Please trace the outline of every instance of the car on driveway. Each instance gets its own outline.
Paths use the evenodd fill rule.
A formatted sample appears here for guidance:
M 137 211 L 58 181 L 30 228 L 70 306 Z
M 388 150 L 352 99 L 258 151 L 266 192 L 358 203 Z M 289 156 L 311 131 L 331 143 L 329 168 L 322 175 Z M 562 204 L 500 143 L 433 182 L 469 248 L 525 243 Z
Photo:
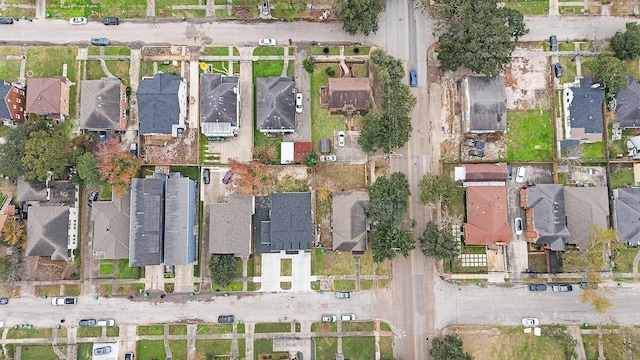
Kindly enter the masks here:
M 516 235 L 521 235 L 523 232 L 523 223 L 522 218 L 518 217 L 517 217 L 514 222 L 514 228 Z
M 356 319 L 355 314 L 342 314 L 341 317 L 341 321 L 354 321 Z
M 326 315 L 322 315 L 321 320 L 323 322 L 336 322 L 337 320 L 337 319 L 336 315 L 332 315 L 328 314 Z
M 547 286 L 544 284 L 529 284 L 528 287 L 529 291 L 545 291 L 547 290 Z
M 513 168 L 511 164 L 508 164 L 507 167 L 508 175 L 507 180 L 510 181 L 512 180 L 513 176 Z
M 298 113 L 302 113 L 303 111 L 303 94 L 301 93 L 296 93 L 296 102 L 295 100 L 296 108 L 296 112 Z
M 111 353 L 112 349 L 111 346 L 103 346 L 94 349 L 94 355 L 103 355 Z
M 94 191 L 92 192 L 91 192 L 89 196 L 87 205 L 92 208 L 93 202 L 98 200 L 98 192 Z
M 125 353 L 125 355 L 124 360 L 134 360 L 135 357 L 133 353 L 132 352 L 129 352 Z
M 264 16 L 268 16 L 270 13 L 269 5 L 268 4 L 268 0 L 263 0 L 262 3 L 262 15 Z
M 119 18 L 115 17 L 108 17 L 103 19 L 103 24 L 106 25 L 119 25 Z
M 106 38 L 91 38 L 91 44 L 95 46 L 105 46 L 109 45 L 110 41 Z
M 556 36 L 555 35 L 551 35 L 553 36 L 550 36 L 550 47 L 551 51 L 555 51 L 554 52 L 558 50 L 558 41 Z
M 409 74 L 410 86 L 413 87 L 417 87 L 417 74 L 416 70 L 411 70 Z
M 527 326 L 535 326 L 539 325 L 539 319 L 537 318 L 523 318 L 522 321 L 522 325 Z
M 74 305 L 78 302 L 76 297 L 52 297 L 51 301 L 52 305 L 58 306 L 69 305 Z
M 520 166 L 522 167 L 518 167 L 516 173 L 516 177 L 515 181 L 516 183 L 520 183 L 524 182 L 524 179 L 526 171 L 526 167 Z
M 562 69 L 562 67 L 560 63 L 556 63 L 553 65 L 555 77 L 557 78 L 561 78 L 563 74 Z
M 75 17 L 70 19 L 70 24 L 75 25 L 82 25 L 87 24 L 87 19 L 84 17 Z
M 338 299 L 348 299 L 352 297 L 352 293 L 348 291 L 341 291 L 335 293 L 335 297 Z
M 95 319 L 83 319 L 79 321 L 79 326 L 83 326 L 86 327 L 91 326 L 95 326 L 97 322 L 96 321 Z
M 205 169 L 203 172 L 203 180 L 204 184 L 209 184 L 210 182 L 210 171 L 209 169 Z
M 345 146 L 345 133 L 344 131 L 340 131 L 338 134 L 338 146 L 342 147 Z
M 555 292 L 568 292 L 572 291 L 572 285 L 564 284 L 559 284 L 557 285 L 553 285 L 552 287 L 552 291 Z
M 235 316 L 233 315 L 220 315 L 218 318 L 218 323 L 233 323 L 235 320 Z
M 484 157 L 485 155 L 483 150 L 479 150 L 474 149 L 470 150 L 469 151 L 469 156 L 476 157 Z
M 222 180 L 222 183 L 226 185 L 230 180 L 233 175 L 233 172 L 230 170 L 228 170 Z
M 323 162 L 335 162 L 337 159 L 336 155 L 320 155 L 319 158 L 320 161 Z
M 259 45 L 262 46 L 275 46 L 276 44 L 276 40 L 272 38 L 263 38 L 259 39 Z

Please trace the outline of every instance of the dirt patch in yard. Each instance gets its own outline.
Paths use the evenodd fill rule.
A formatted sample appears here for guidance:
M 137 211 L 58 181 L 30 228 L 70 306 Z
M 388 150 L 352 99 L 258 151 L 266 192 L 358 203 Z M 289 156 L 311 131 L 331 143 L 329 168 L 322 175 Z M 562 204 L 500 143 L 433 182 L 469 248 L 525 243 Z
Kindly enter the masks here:
M 526 110 L 541 109 L 546 110 L 551 108 L 551 103 L 549 79 L 549 72 L 550 66 L 548 57 L 540 56 L 526 58 L 522 57 L 514 58 L 505 68 L 504 74 L 507 97 L 507 109 Z
M 145 152 L 145 163 L 154 164 L 170 165 L 183 164 L 197 164 L 198 139 L 199 135 L 197 127 L 196 129 L 185 129 L 183 138 L 167 138 L 167 140 L 158 141 L 150 140 L 145 140 L 144 150 Z

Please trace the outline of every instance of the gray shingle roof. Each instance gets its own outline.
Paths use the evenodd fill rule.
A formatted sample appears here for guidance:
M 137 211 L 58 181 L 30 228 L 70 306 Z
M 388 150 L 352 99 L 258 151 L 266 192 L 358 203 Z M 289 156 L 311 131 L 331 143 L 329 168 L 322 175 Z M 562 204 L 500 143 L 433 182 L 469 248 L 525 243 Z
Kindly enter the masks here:
M 271 196 L 256 196 L 254 200 L 255 206 L 253 218 L 253 233 L 254 253 L 270 253 L 270 224 Z
M 581 154 L 580 140 L 576 139 L 564 139 L 559 141 L 560 148 L 561 158 L 579 158 Z
M 24 176 L 19 176 L 17 184 L 17 202 L 38 201 L 46 201 L 46 187 L 44 182 L 33 183 L 26 180 Z
M 5 100 L 12 88 L 12 84 L 0 79 L 0 119 L 12 119 L 11 113 L 9 111 L 8 105 Z
M 233 254 L 237 257 L 249 257 L 252 252 L 252 216 L 254 212 L 254 197 L 250 195 L 231 195 L 228 203 L 216 203 L 209 205 L 209 252 L 215 254 Z
M 144 79 L 140 81 L 136 94 L 138 105 L 139 127 L 141 135 L 154 134 L 172 134 L 172 125 L 176 125 L 180 123 L 180 114 L 179 91 L 183 78 L 178 76 L 166 74 L 155 74 L 153 79 Z
M 256 91 L 257 122 L 258 128 L 262 131 L 273 131 L 277 132 L 282 131 L 292 131 L 295 127 L 295 83 L 290 77 L 267 77 L 265 78 L 257 78 Z
M 78 185 L 70 181 L 66 180 L 52 180 L 47 183 L 49 195 L 49 203 L 63 204 L 67 205 L 71 205 L 75 204 L 76 200 L 76 192 Z
M 365 209 L 369 202 L 369 196 L 367 192 L 362 191 L 339 192 L 333 195 L 333 219 L 332 223 L 333 227 L 333 249 L 339 251 L 362 251 L 366 250 L 367 244 L 367 236 L 366 227 L 367 221 L 365 213 Z
M 179 173 L 172 173 L 170 178 L 166 180 L 164 235 L 164 265 L 187 265 L 196 261 L 196 239 L 195 235 L 196 215 L 196 187 L 194 181 L 185 177 L 181 177 Z
M 93 202 L 93 208 L 91 211 L 91 218 L 93 222 L 93 247 L 98 257 L 106 259 L 123 259 L 128 258 L 129 254 L 130 209 L 130 198 L 128 195 L 120 198 L 114 193 L 112 201 L 97 201 Z
M 204 73 L 200 75 L 200 104 L 201 124 L 208 123 L 230 123 L 233 128 L 238 126 L 238 77 L 223 76 L 219 74 Z
M 564 251 L 564 244 L 569 242 L 570 234 L 566 224 L 564 194 L 562 185 L 550 184 L 541 184 L 527 188 L 527 199 L 529 208 L 533 208 L 533 225 L 540 236 L 536 241 L 537 244 L 551 244 L 551 249 L 555 251 Z
M 581 78 L 579 87 L 571 87 L 570 89 L 573 93 L 573 99 L 569 105 L 571 128 L 582 129 L 588 134 L 601 134 L 603 131 L 603 124 L 602 103 L 604 99 L 604 91 L 601 87 L 591 88 L 592 80 L 589 78 Z
M 616 108 L 617 120 L 621 128 L 635 128 L 640 127 L 640 82 L 636 81 L 632 81 L 629 77 L 629 84 L 627 88 L 619 90 L 615 97 L 616 101 Z
M 81 94 L 80 129 L 93 130 L 112 130 L 121 129 L 120 120 L 121 114 L 124 109 L 121 109 L 121 88 L 122 82 L 117 78 L 105 77 L 99 80 L 85 80 L 81 82 Z
M 585 245 L 589 238 L 594 224 L 604 229 L 609 228 L 609 213 L 608 190 L 606 187 L 564 187 L 565 210 L 567 218 L 567 226 L 571 236 L 570 243 L 577 245 L 580 249 L 585 249 Z
M 615 206 L 617 225 L 618 235 L 619 241 L 634 244 L 640 243 L 640 188 L 618 188 L 618 196 L 615 200 Z
M 292 250 L 303 250 L 310 249 L 312 240 L 311 201 L 311 195 L 308 191 L 303 193 L 273 193 L 271 196 L 271 211 L 270 234 L 271 251 Z
M 162 263 L 164 212 L 164 181 L 159 179 L 133 179 L 131 187 L 130 220 L 129 261 L 130 266 L 135 266 L 158 265 Z
M 67 260 L 67 249 L 69 225 L 69 220 L 70 206 L 32 206 L 29 210 L 29 217 L 27 223 L 27 235 L 26 256 L 50 256 L 52 260 Z
M 469 120 L 465 120 L 465 132 L 479 132 L 502 131 L 506 131 L 507 99 L 505 85 L 505 79 L 502 77 L 496 77 L 492 78 L 476 76 L 469 76 L 465 79 L 468 83 L 469 103 L 469 114 L 464 116 L 469 116 Z

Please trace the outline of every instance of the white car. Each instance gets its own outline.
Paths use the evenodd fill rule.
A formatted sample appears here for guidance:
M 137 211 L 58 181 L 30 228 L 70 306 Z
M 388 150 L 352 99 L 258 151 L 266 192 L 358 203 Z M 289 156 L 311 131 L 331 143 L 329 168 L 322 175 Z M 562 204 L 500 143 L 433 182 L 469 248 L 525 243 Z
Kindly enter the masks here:
M 320 155 L 319 160 L 322 162 L 335 162 L 337 159 L 336 155 Z
M 262 46 L 275 46 L 276 44 L 276 40 L 272 38 L 263 38 L 259 39 L 259 45 Z
M 70 24 L 75 25 L 82 25 L 87 24 L 87 19 L 84 17 L 76 17 L 70 19 Z
M 522 218 L 519 217 L 515 219 L 514 224 L 514 228 L 516 235 L 521 235 L 523 232 L 523 225 Z
M 537 318 L 523 318 L 522 321 L 522 325 L 527 326 L 535 326 L 539 325 L 539 319 Z
M 341 321 L 354 321 L 356 319 L 355 314 L 342 314 L 341 317 Z
M 51 300 L 52 305 L 58 306 L 71 305 L 75 305 L 77 302 L 77 298 L 75 297 L 52 297 Z
M 518 167 L 516 174 L 516 178 L 515 181 L 516 183 L 520 183 L 524 182 L 524 178 L 526 170 L 527 169 L 523 166 L 519 167 Z
M 344 131 L 340 131 L 338 134 L 338 146 L 342 147 L 345 146 L 345 133 Z
M 303 94 L 301 93 L 296 93 L 296 112 L 298 113 L 302 113 L 303 109 Z
M 115 320 L 113 319 L 100 319 L 102 320 L 98 320 L 96 324 L 97 326 L 106 327 L 114 326 L 115 324 Z

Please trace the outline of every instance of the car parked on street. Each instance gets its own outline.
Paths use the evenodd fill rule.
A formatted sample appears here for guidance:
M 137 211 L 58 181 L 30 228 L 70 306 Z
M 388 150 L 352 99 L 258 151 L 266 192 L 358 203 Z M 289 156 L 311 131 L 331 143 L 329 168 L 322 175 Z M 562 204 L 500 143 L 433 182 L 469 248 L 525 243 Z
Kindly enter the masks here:
M 535 326 L 539 325 L 539 319 L 537 318 L 523 318 L 522 321 L 522 325 L 527 326 Z
M 522 235 L 523 231 L 523 223 L 522 218 L 518 217 L 514 220 L 514 230 L 517 236 L 518 235 Z
M 98 320 L 96 324 L 97 326 L 106 327 L 115 326 L 115 320 L 113 319 L 100 319 L 102 320 Z
M 417 74 L 416 70 L 411 70 L 409 74 L 410 86 L 413 87 L 417 87 Z
M 337 159 L 336 155 L 320 155 L 319 158 L 320 161 L 323 162 L 335 162 Z
M 226 185 L 229 182 L 233 175 L 233 172 L 230 170 L 228 170 L 222 180 L 222 183 Z
M 2 17 L 1 19 L 0 17 L 0 24 L 13 24 L 14 20 L 11 18 L 6 18 Z
M 119 18 L 115 17 L 107 17 L 103 19 L 103 24 L 106 25 L 119 25 Z
M 341 291 L 335 293 L 335 297 L 338 299 L 348 299 L 352 297 L 352 293 L 348 291 Z
M 550 36 L 550 45 L 551 51 L 555 51 L 554 52 L 558 50 L 558 41 L 556 36 L 555 35 L 551 35 L 553 36 Z
M 90 41 L 92 45 L 97 46 L 105 46 L 109 45 L 110 41 L 106 38 L 91 38 L 91 40 Z
M 345 133 L 344 131 L 340 131 L 338 134 L 338 146 L 342 147 L 345 146 Z
M 112 349 L 111 346 L 103 346 L 94 349 L 94 355 L 103 355 L 111 353 Z
M 97 322 L 96 321 L 95 319 L 83 319 L 79 321 L 79 326 L 84 327 L 95 326 Z
M 547 286 L 544 284 L 529 284 L 528 287 L 529 291 L 545 291 L 547 290 Z
M 233 323 L 235 320 L 235 316 L 233 315 L 220 315 L 218 318 L 218 323 Z
M 341 317 L 341 321 L 352 321 L 356 320 L 355 314 L 342 314 Z
M 469 156 L 478 157 L 484 157 L 485 155 L 483 150 L 479 150 L 474 149 L 470 150 L 469 151 Z
M 205 169 L 203 172 L 203 180 L 204 184 L 210 184 L 210 171 L 209 169 Z
M 0 305 L 4 305 L 8 304 L 9 300 L 8 298 L 0 298 Z
M 337 319 L 336 315 L 332 315 L 328 314 L 326 315 L 322 315 L 321 320 L 323 322 L 336 322 L 337 320 Z
M 84 17 L 75 17 L 70 19 L 70 24 L 75 25 L 82 25 L 87 24 L 87 19 Z
M 51 301 L 52 305 L 58 306 L 69 305 L 74 305 L 78 302 L 76 297 L 52 297 Z
M 559 284 L 557 285 L 553 285 L 552 287 L 552 291 L 555 292 L 568 292 L 572 291 L 572 285 L 564 284 Z
M 133 353 L 132 352 L 129 352 L 125 353 L 125 355 L 124 360 L 134 360 L 135 357 Z
M 262 46 L 275 46 L 276 44 L 276 40 L 272 38 L 263 38 L 259 39 L 259 45 Z
M 563 74 L 562 69 L 562 67 L 560 63 L 556 63 L 553 65 L 555 77 L 557 78 L 561 78 Z

